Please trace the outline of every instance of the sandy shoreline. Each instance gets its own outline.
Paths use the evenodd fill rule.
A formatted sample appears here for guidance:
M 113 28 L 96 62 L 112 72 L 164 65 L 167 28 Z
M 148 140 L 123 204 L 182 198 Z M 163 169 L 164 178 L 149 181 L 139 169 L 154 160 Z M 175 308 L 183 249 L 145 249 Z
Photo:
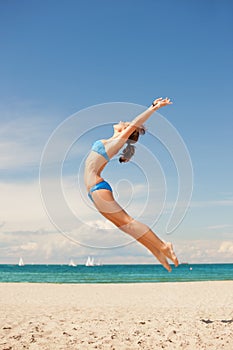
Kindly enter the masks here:
M 53 350 L 86 349 L 133 349 L 191 349 L 232 349 L 233 339 L 233 281 L 213 281 L 205 282 L 123 284 L 41 284 L 19 283 L 0 283 L 0 349 L 10 350 L 31 349 Z

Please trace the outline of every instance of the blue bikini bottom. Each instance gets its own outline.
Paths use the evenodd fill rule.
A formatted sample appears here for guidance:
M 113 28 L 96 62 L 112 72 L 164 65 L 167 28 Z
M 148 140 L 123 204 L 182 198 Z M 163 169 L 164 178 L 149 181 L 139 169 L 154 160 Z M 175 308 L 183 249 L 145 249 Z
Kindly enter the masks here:
M 112 189 L 110 185 L 105 181 L 102 181 L 98 183 L 91 187 L 88 194 L 89 197 L 94 203 L 91 193 L 97 190 L 105 189 L 111 191 L 112 193 Z

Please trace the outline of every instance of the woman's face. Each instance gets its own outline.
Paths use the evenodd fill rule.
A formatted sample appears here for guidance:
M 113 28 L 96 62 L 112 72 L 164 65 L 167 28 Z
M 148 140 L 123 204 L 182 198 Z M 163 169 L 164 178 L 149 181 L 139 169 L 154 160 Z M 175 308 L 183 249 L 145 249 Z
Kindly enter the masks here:
M 124 122 L 120 121 L 118 124 L 114 124 L 113 127 L 115 132 L 120 132 L 127 128 L 130 124 L 129 122 Z

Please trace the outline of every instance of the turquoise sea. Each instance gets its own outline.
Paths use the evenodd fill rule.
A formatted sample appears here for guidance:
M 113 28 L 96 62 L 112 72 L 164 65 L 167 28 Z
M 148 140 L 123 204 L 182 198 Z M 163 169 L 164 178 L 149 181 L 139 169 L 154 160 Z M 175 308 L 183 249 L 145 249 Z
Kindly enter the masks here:
M 44 283 L 136 283 L 177 282 L 227 280 L 233 280 L 233 264 L 183 264 L 176 268 L 173 267 L 173 271 L 169 273 L 160 265 L 107 265 L 87 267 L 83 265 L 79 265 L 75 267 L 71 267 L 67 265 L 27 265 L 23 266 L 13 265 L 0 265 L 0 282 L 21 282 Z

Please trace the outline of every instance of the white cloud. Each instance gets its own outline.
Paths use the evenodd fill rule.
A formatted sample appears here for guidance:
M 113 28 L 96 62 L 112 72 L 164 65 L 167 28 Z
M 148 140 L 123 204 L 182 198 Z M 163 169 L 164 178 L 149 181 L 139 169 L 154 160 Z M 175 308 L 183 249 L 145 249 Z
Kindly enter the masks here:
M 113 224 L 111 222 L 106 219 L 100 220 L 100 219 L 98 220 L 90 221 L 86 223 L 86 225 L 96 229 L 101 230 L 113 229 Z
M 9 259 L 13 262 L 21 255 L 29 261 L 46 261 L 61 262 L 70 258 L 70 256 L 75 257 L 79 260 L 85 260 L 85 256 L 91 253 L 98 255 L 105 256 L 105 262 L 149 262 L 153 263 L 153 258 L 146 249 L 137 243 L 132 244 L 131 238 L 117 229 L 99 213 L 88 199 L 85 192 L 86 200 L 81 200 L 78 192 L 74 190 L 75 188 L 72 177 L 64 178 L 64 185 L 68 202 L 70 206 L 77 214 L 80 220 L 80 225 L 68 232 L 68 239 L 58 232 L 50 222 L 45 212 L 41 201 L 39 183 L 35 181 L 26 183 L 0 183 L 1 200 L 0 205 L 2 233 L 0 235 L 0 255 L 4 260 Z M 196 262 L 232 262 L 233 249 L 233 245 L 230 240 L 226 241 L 216 240 L 178 240 L 176 243 L 177 253 L 181 260 Z M 148 215 L 154 215 L 155 208 L 150 208 L 141 216 Z M 137 211 L 140 207 L 140 203 L 134 202 L 131 207 L 135 206 Z M 101 247 L 106 247 L 110 249 L 104 249 L 88 248 L 88 246 Z M 71 240 L 79 242 L 84 245 L 75 244 Z M 172 235 L 172 240 L 176 242 L 176 237 Z M 111 248 L 122 246 L 122 248 Z M 58 204 L 54 201 L 54 205 Z
M 20 246 L 20 249 L 24 251 L 31 251 L 29 252 L 36 251 L 38 248 L 38 243 L 34 242 L 27 242 L 27 243 Z
M 233 200 L 214 200 L 212 201 L 193 201 L 190 203 L 190 207 L 197 208 L 213 207 L 220 206 L 233 206 Z
M 193 208 L 206 208 L 210 207 L 227 206 L 233 206 L 233 200 L 218 200 L 208 201 L 202 200 L 204 201 L 191 201 L 188 207 Z M 167 201 L 166 204 L 166 209 L 171 209 L 174 207 L 175 203 L 176 202 L 171 201 Z M 182 208 L 188 204 L 185 202 L 180 202 L 176 205 L 181 208 Z
M 207 229 L 214 230 L 229 228 L 233 228 L 233 225 L 225 224 L 222 224 L 218 225 L 208 226 Z
M 10 228 L 9 225 L 16 225 L 15 229 L 25 229 L 23 230 L 31 229 L 35 229 L 35 223 L 40 226 L 43 223 L 48 221 L 47 217 L 43 208 L 40 196 L 39 185 L 37 182 L 19 183 L 7 183 L 1 182 L 0 185 L 1 200 L 0 205 L 0 211 L 2 220 L 5 222 L 4 229 L 6 230 Z
M 6 222 L 0 222 L 0 228 L 4 227 L 5 223 Z
M 21 255 L 26 263 L 45 263 L 49 262 L 62 263 L 67 263 L 72 256 L 78 263 L 84 263 L 88 255 L 91 255 L 101 259 L 106 263 L 112 263 L 117 262 L 126 263 L 139 261 L 143 262 L 143 258 L 153 263 L 154 259 L 152 255 L 148 255 L 147 250 L 136 242 L 121 248 L 115 249 L 104 249 L 90 248 L 74 243 L 59 233 L 51 233 L 47 235 L 43 234 L 43 235 L 33 232 L 20 232 L 14 232 L 10 233 L 0 233 L 0 249 L 1 263 L 4 262 L 17 263 Z M 105 232 L 101 232 L 101 230 L 92 230 L 93 236 L 96 235 L 96 239 L 106 243 L 107 236 Z
M 224 262 L 233 262 L 233 241 L 223 242 L 220 240 L 177 240 L 175 246 L 177 255 L 181 261 L 187 261 L 191 263 L 203 263 Z
M 45 211 L 42 201 L 39 181 L 29 181 L 27 182 L 20 182 L 16 183 L 10 182 L 0 182 L 0 191 L 1 195 L 0 208 L 0 222 L 5 231 L 13 230 L 15 231 L 38 230 L 42 227 L 49 230 L 53 227 Z M 77 189 L 70 185 L 70 179 L 68 176 L 64 181 L 66 199 L 66 203 L 77 216 L 80 220 L 80 222 L 86 222 L 86 220 L 96 220 L 100 215 L 89 200 L 86 193 L 82 194 L 86 197 L 82 199 L 81 195 Z M 55 192 L 50 192 L 53 208 L 57 208 L 59 213 L 60 203 L 56 202 Z M 49 179 L 47 180 L 48 187 L 50 187 L 52 191 L 54 179 Z M 44 200 L 46 204 L 46 196 Z
M 218 250 L 219 253 L 226 253 L 228 255 L 230 254 L 232 257 L 232 261 L 233 259 L 233 241 L 223 241 L 220 245 L 219 249 Z

